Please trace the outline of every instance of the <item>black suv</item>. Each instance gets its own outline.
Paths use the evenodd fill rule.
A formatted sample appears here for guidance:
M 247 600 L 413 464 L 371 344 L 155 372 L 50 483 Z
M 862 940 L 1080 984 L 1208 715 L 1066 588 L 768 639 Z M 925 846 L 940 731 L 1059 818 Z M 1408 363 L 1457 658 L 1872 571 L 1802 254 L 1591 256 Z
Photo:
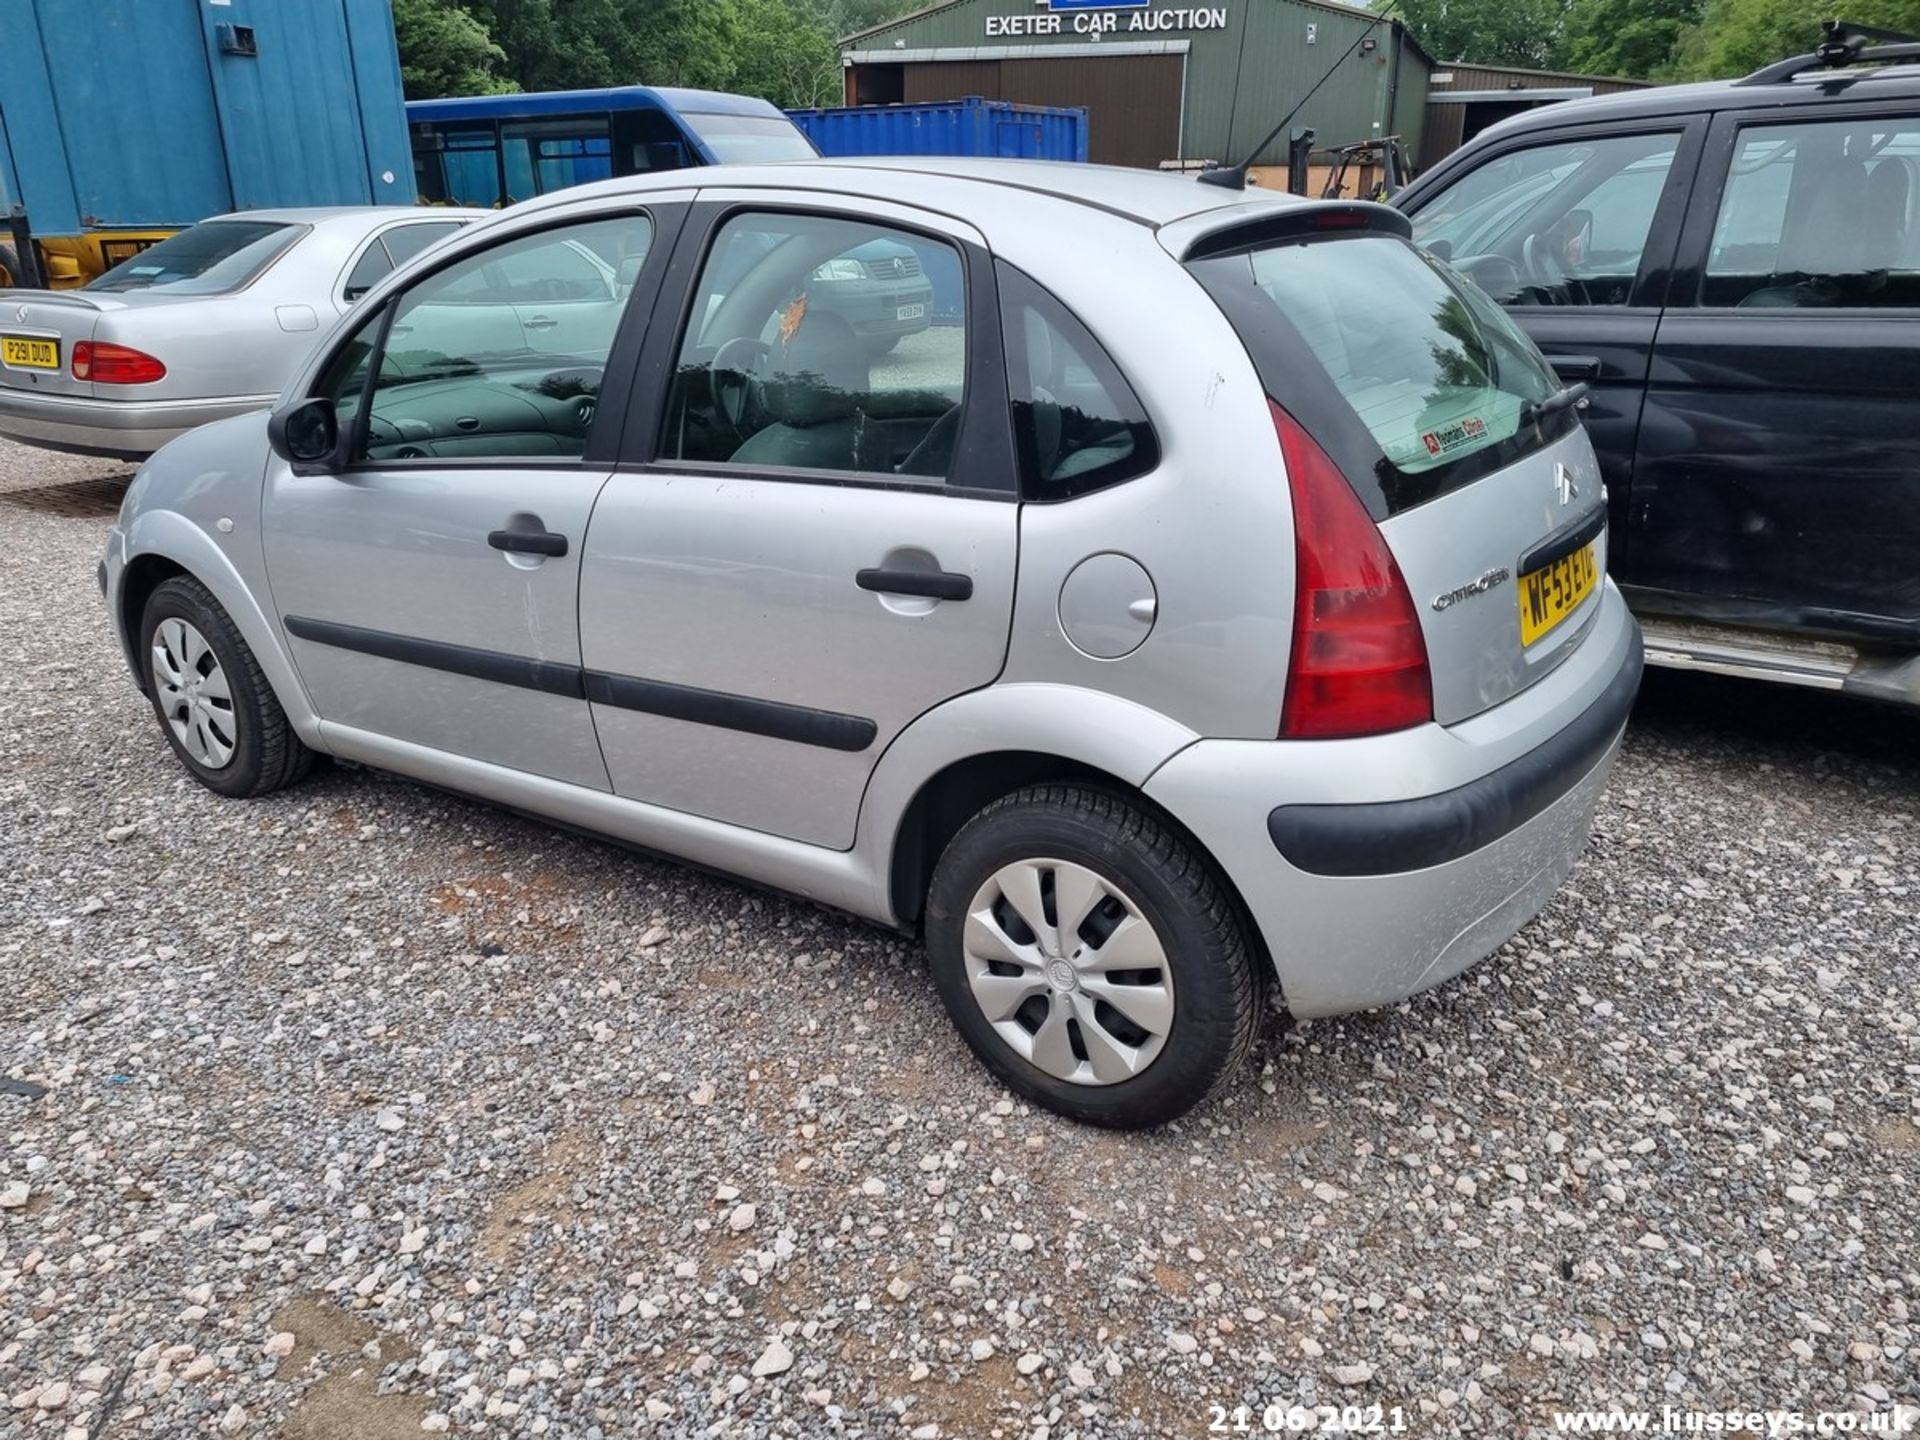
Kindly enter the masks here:
M 1815 685 L 1920 705 L 1920 65 L 1920 43 L 1868 46 L 1874 33 L 1833 27 L 1823 48 L 1738 81 L 1662 88 L 1551 105 L 1496 125 L 1393 198 L 1412 217 L 1416 238 L 1507 306 L 1565 379 L 1592 386 L 1586 417 L 1611 496 L 1611 568 L 1644 623 L 1650 661 Z

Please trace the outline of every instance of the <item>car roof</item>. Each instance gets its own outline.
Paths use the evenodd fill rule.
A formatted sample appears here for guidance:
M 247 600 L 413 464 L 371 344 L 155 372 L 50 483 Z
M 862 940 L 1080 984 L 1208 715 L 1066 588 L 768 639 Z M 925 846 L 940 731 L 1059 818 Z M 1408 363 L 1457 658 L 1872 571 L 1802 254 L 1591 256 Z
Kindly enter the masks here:
M 297 207 L 276 207 L 230 212 L 210 217 L 198 223 L 216 223 L 246 221 L 314 225 L 355 222 L 370 223 L 391 219 L 409 218 L 475 220 L 496 213 L 488 210 L 447 206 L 368 205 L 364 206 Z
M 1789 80 L 1758 84 L 1745 80 L 1726 80 L 1657 87 L 1558 102 L 1533 109 L 1499 122 L 1475 137 L 1476 147 L 1484 137 L 1503 137 L 1535 130 L 1625 120 L 1819 103 L 1824 100 L 1883 98 L 1901 100 L 1920 98 L 1920 66 L 1894 65 L 1868 68 L 1811 70 Z
M 1321 203 L 1255 186 L 1244 190 L 1201 184 L 1191 175 L 1055 161 L 904 157 L 862 157 L 752 165 L 726 165 L 625 177 L 553 193 L 512 207 L 517 213 L 578 198 L 660 189 L 777 188 L 801 189 L 920 205 L 975 220 L 999 191 L 1012 190 L 1157 228 L 1204 212 L 1249 207 L 1264 212 Z

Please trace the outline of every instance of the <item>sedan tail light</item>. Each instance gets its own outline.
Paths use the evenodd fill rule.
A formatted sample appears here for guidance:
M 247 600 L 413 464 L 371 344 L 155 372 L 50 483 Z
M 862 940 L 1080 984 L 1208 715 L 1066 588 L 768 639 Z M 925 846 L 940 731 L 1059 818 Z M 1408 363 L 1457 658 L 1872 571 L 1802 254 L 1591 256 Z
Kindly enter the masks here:
M 109 384 L 143 384 L 161 380 L 167 373 L 164 364 L 153 356 L 126 346 L 104 342 L 81 341 L 75 344 L 71 354 L 71 371 L 74 379 Z
M 1292 416 L 1275 404 L 1271 408 L 1290 484 L 1296 536 L 1296 596 L 1293 643 L 1280 730 L 1280 738 L 1349 738 L 1401 730 L 1432 719 L 1432 687 L 1424 638 L 1411 594 L 1380 531 L 1335 463 Z

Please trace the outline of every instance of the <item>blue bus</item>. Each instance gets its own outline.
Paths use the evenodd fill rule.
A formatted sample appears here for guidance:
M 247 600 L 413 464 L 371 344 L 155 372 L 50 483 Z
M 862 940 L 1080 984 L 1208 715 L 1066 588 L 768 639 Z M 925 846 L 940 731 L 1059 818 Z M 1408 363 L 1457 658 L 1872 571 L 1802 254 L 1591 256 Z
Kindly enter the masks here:
M 739 95 L 688 89 L 630 86 L 593 90 L 560 91 L 416 101 L 406 104 L 418 194 L 422 202 L 496 208 L 556 190 L 611 177 L 723 163 L 753 163 L 816 158 L 816 148 L 783 112 L 767 101 Z

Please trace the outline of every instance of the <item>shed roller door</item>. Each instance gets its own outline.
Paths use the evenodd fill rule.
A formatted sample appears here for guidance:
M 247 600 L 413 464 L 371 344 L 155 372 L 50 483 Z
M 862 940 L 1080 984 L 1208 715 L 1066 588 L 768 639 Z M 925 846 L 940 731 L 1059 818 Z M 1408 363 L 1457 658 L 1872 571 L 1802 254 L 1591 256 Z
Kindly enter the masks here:
M 1184 55 L 1123 55 L 1119 56 L 909 63 L 905 68 L 905 102 L 914 103 L 945 101 L 973 95 L 1025 104 L 1065 107 L 1084 106 L 1089 110 L 1089 160 L 1098 163 L 1154 168 L 1178 157 Z

